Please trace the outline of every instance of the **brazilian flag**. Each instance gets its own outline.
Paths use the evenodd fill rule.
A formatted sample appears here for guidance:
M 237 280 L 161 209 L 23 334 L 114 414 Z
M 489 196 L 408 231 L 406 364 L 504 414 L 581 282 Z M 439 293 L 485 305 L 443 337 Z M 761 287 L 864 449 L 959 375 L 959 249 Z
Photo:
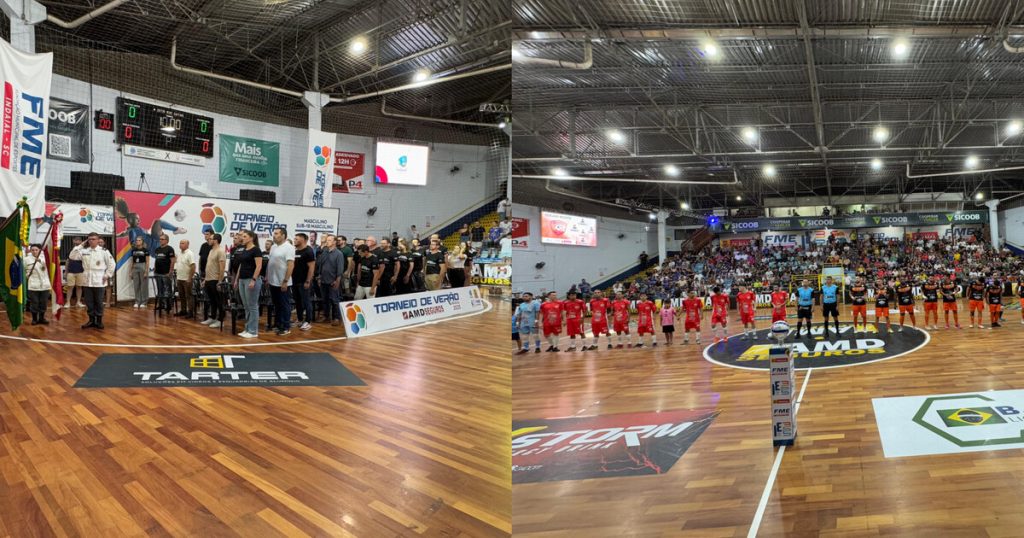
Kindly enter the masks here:
M 15 211 L 0 227 L 0 266 L 3 272 L 0 282 L 0 297 L 6 305 L 7 315 L 14 331 L 22 324 L 26 298 L 24 269 L 22 255 L 23 251 L 22 228 L 26 222 L 23 207 L 18 207 Z

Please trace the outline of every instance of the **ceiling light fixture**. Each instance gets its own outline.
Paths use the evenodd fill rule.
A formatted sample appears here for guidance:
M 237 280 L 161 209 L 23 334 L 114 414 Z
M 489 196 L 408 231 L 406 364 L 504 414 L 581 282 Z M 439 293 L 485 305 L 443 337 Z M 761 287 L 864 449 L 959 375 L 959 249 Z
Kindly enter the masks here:
M 679 168 L 672 164 L 668 164 L 664 166 L 664 172 L 668 175 L 673 177 L 678 176 L 680 172 Z
M 766 164 L 763 168 L 763 173 L 768 177 L 774 177 L 776 174 L 776 168 L 771 164 Z
M 880 170 L 881 169 L 883 164 L 881 160 L 877 158 L 873 158 L 871 162 L 871 168 L 876 171 Z
M 872 136 L 873 140 L 879 143 L 884 143 L 888 139 L 889 135 L 888 129 L 883 126 L 878 126 L 873 130 Z

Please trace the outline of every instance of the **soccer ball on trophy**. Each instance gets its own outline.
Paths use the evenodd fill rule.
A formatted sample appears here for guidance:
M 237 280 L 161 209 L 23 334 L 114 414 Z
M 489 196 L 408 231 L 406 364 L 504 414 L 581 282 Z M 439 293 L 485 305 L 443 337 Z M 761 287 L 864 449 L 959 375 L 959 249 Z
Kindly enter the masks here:
M 183 222 L 187 216 L 186 212 L 182 209 L 177 209 L 174 213 L 174 218 L 179 222 Z
M 774 338 L 781 342 L 787 337 L 790 331 L 790 327 L 788 322 L 780 320 L 773 323 L 771 327 L 771 333 Z

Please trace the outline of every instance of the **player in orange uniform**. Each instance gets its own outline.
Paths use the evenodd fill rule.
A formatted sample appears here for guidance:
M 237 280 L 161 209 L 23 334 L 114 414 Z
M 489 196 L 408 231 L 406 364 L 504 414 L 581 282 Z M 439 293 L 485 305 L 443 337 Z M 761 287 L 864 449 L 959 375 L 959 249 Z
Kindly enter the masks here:
M 549 348 L 545 351 L 550 352 L 558 352 L 558 341 L 560 336 L 562 324 L 562 304 L 557 298 L 557 293 L 553 291 L 548 293 L 546 302 L 540 306 L 544 335 L 549 343 Z
M 579 336 L 581 340 L 582 350 L 586 351 L 587 347 L 585 343 L 583 328 L 583 314 L 586 305 L 583 300 L 578 299 L 576 291 L 570 291 L 567 295 L 567 299 L 562 302 L 563 311 L 565 315 L 566 330 L 570 340 L 570 345 L 566 352 L 576 351 L 576 342 L 575 338 Z
M 951 311 L 953 314 L 956 329 L 961 329 L 958 318 L 958 309 L 956 293 L 957 293 L 957 283 L 955 279 L 948 277 L 944 277 L 940 290 L 942 298 L 946 329 L 950 329 L 949 317 Z
M 992 282 L 986 288 L 986 298 L 989 305 L 991 328 L 1001 327 L 1000 322 L 1002 315 L 1002 299 L 1003 285 L 999 279 L 999 273 L 994 271 Z
M 938 330 L 938 314 L 939 287 L 933 274 L 922 287 L 922 293 L 924 296 L 924 314 L 925 318 L 924 323 L 925 329 Z M 929 326 L 929 319 L 932 319 L 932 324 Z
M 695 337 L 697 345 L 701 343 L 701 325 L 704 303 L 701 299 L 697 298 L 696 292 L 691 290 L 687 299 L 683 300 L 683 311 L 685 312 L 684 333 L 684 344 L 689 344 L 689 333 L 691 330 L 695 331 Z
M 756 295 L 745 286 L 740 286 L 737 296 L 737 304 L 740 315 L 740 319 L 744 329 L 743 339 L 753 338 L 756 339 L 755 308 Z
M 623 348 L 623 335 L 627 336 L 628 347 L 632 347 L 632 339 L 629 330 L 629 322 L 630 314 L 629 310 L 630 302 L 624 299 L 622 293 L 616 293 L 615 300 L 611 304 L 613 312 L 613 329 L 617 336 L 618 343 L 617 348 Z
M 978 277 L 976 281 L 969 286 L 967 293 L 969 301 L 968 305 L 970 320 L 971 320 L 970 327 L 974 328 L 974 324 L 975 310 L 978 314 L 978 328 L 983 329 L 983 314 L 986 285 L 982 277 Z
M 727 325 L 727 311 L 729 304 L 729 299 L 728 295 L 722 292 L 720 287 L 716 286 L 712 289 L 713 292 L 710 298 L 712 305 L 711 328 L 716 344 L 720 342 L 724 344 L 728 336 Z M 722 335 L 720 339 L 717 335 L 717 330 L 716 325 L 721 326 L 721 331 Z
M 867 309 L 866 300 L 867 288 L 862 277 L 858 277 L 853 286 L 850 287 L 850 291 L 852 306 L 851 305 L 853 319 L 854 333 L 858 332 L 857 319 L 861 318 L 862 327 L 861 332 L 866 332 L 867 319 L 866 315 Z
M 641 293 L 640 300 L 636 305 L 638 316 L 638 329 L 637 327 L 638 341 L 636 347 L 644 347 L 645 335 L 649 336 L 653 347 L 657 345 L 655 338 L 653 317 L 658 308 L 653 301 L 650 301 L 645 293 Z
M 588 350 L 596 350 L 599 342 L 599 335 L 604 334 L 607 338 L 607 349 L 613 348 L 608 325 L 608 311 L 610 307 L 610 301 L 604 297 L 602 290 L 594 290 L 593 297 L 589 303 L 591 314 L 591 330 L 593 337 L 593 342 Z

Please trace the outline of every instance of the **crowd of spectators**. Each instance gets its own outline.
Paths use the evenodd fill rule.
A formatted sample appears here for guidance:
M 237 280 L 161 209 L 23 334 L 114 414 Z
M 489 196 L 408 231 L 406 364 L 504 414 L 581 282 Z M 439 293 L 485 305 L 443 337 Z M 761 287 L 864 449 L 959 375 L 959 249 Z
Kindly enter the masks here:
M 692 289 L 702 296 L 711 287 L 718 285 L 727 290 L 742 284 L 752 287 L 755 291 L 768 288 L 777 283 L 787 290 L 794 276 L 821 274 L 824 267 L 842 267 L 845 285 L 855 276 L 863 276 L 870 282 L 876 279 L 922 282 L 930 276 L 952 276 L 960 281 L 989 276 L 998 271 L 1004 278 L 1020 278 L 1024 269 L 1024 260 L 1005 248 L 995 249 L 975 235 L 960 239 L 917 240 L 869 238 L 855 241 L 830 240 L 826 243 L 800 247 L 766 246 L 759 240 L 753 240 L 749 245 L 723 248 L 713 244 L 698 252 L 674 255 L 660 265 L 644 271 L 632 281 L 615 283 L 611 289 L 633 299 L 644 293 L 653 299 L 681 298 Z M 573 285 L 573 289 L 581 291 L 582 286 Z

